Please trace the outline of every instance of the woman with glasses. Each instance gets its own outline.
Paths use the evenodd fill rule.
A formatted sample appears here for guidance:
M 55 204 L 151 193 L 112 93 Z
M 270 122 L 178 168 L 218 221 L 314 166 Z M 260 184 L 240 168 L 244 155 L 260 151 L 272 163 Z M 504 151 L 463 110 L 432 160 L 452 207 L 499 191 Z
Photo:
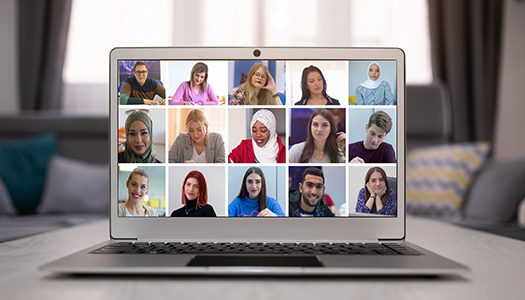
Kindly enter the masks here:
M 133 68 L 134 75 L 127 78 L 124 82 L 121 88 L 119 98 L 119 103 L 122 105 L 138 105 L 142 104 L 151 105 L 165 105 L 166 91 L 164 87 L 160 83 L 153 79 L 148 77 L 148 66 L 143 62 L 136 62 Z M 155 95 L 158 95 L 163 99 L 158 102 L 154 100 Z
M 320 69 L 312 65 L 303 69 L 301 82 L 302 98 L 294 105 L 338 105 L 341 103 L 339 101 L 327 95 L 326 88 L 327 90 L 327 84 L 325 79 Z
M 315 110 L 310 119 L 307 128 L 307 137 L 306 141 L 293 145 L 289 152 L 289 163 L 345 163 L 345 158 L 343 153 L 338 146 L 338 139 L 341 140 L 345 138 L 344 134 L 337 135 L 337 125 L 333 116 L 329 111 L 323 108 L 320 108 Z
M 224 142 L 221 134 L 216 132 L 211 132 L 208 130 L 209 122 L 205 112 L 200 109 L 192 109 L 188 114 L 185 121 L 185 126 L 186 132 L 182 132 L 178 135 L 169 152 L 169 163 L 225 163 L 225 153 Z
M 356 206 L 356 212 L 361 213 L 370 213 L 382 215 L 396 215 L 396 194 L 394 190 L 390 188 L 386 173 L 381 167 L 371 167 L 365 175 L 365 186 L 359 191 Z
M 266 66 L 261 63 L 256 63 L 251 68 L 246 82 L 240 85 L 229 101 L 229 105 L 282 105 L 282 102 L 276 88 L 275 82 Z
M 267 196 L 265 179 L 264 174 L 260 168 L 256 167 L 251 167 L 245 172 L 240 191 L 238 196 L 228 205 L 228 217 L 258 217 L 285 216 L 278 202 L 273 198 Z
M 251 139 L 242 140 L 240 144 L 232 150 L 228 157 L 228 161 L 231 163 L 285 163 L 285 147 L 282 142 L 276 131 L 276 120 L 274 114 L 270 111 L 265 109 L 261 109 L 254 114 L 251 121 Z
M 150 117 L 149 116 L 149 110 L 143 109 L 138 110 L 132 110 L 126 111 L 127 117 L 125 124 L 126 145 L 124 151 L 118 154 L 118 163 L 162 163 L 152 155 L 153 142 L 151 134 L 153 125 Z
M 170 217 L 216 217 L 216 214 L 212 206 L 207 203 L 208 197 L 206 180 L 203 174 L 198 171 L 194 170 L 189 172 L 184 180 L 182 188 L 182 203 L 184 206 L 172 212 Z
M 172 105 L 218 105 L 218 100 L 210 84 L 207 83 L 208 75 L 208 66 L 201 61 L 193 66 L 190 75 L 190 80 L 181 83 L 175 93 L 169 104 Z

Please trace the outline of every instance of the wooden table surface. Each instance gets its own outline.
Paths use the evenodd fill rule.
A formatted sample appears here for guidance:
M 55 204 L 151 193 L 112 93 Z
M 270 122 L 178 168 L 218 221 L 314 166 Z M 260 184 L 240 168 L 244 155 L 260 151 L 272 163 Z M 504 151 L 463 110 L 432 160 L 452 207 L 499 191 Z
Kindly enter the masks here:
M 459 227 L 431 220 L 409 217 L 407 221 L 407 240 L 470 267 L 472 272 L 463 276 L 451 276 L 434 278 L 404 277 L 318 277 L 312 278 L 294 277 L 219 277 L 157 276 L 72 276 L 49 273 L 37 270 L 41 265 L 108 239 L 109 233 L 109 220 L 97 221 L 0 244 L 0 299 L 54 299 L 124 299 L 218 299 L 434 299 L 525 299 L 525 242 Z

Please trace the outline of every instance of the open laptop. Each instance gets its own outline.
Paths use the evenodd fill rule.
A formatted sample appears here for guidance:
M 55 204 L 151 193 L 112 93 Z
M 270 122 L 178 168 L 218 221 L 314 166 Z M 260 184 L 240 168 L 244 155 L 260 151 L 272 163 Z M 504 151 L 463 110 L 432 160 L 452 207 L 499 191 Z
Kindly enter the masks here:
M 42 270 L 67 273 L 250 275 L 432 275 L 456 274 L 467 271 L 466 267 L 405 241 L 405 141 L 406 137 L 405 54 L 400 48 L 262 48 L 114 48 L 110 54 L 110 240 L 42 266 Z M 388 146 L 380 160 L 355 163 L 354 157 L 380 144 Z M 380 110 L 392 119 L 388 131 L 368 122 Z M 313 151 L 311 156 L 301 157 L 304 151 L 319 141 L 325 142 L 325 152 Z M 338 135 L 337 150 L 327 145 L 334 126 Z M 206 123 L 197 117 L 194 108 L 205 113 Z M 378 182 L 378 191 L 370 183 L 370 191 L 364 184 L 369 181 Z M 205 148 L 200 147 L 203 132 L 207 133 Z M 156 105 L 142 105 L 146 96 Z M 266 97 L 254 98 L 265 89 Z M 260 202 L 262 189 L 267 203 Z M 147 139 L 137 142 L 137 136 Z

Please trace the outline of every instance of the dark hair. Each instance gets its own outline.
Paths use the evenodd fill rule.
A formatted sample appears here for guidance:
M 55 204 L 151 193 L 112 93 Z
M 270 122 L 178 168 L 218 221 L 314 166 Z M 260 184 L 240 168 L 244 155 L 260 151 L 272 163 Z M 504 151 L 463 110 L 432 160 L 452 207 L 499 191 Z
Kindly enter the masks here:
M 368 171 L 365 176 L 365 188 L 364 186 L 365 194 L 365 199 L 369 199 L 370 197 L 370 193 L 367 188 L 366 185 L 369 181 L 371 176 L 374 172 L 379 172 L 382 176 L 386 186 L 386 192 L 381 198 L 381 200 L 383 204 L 383 206 L 390 196 L 390 187 L 388 179 L 385 172 L 382 168 L 378 167 L 373 167 L 368 170 Z
M 372 125 L 375 125 L 384 130 L 387 134 L 390 132 L 392 125 L 392 120 L 390 116 L 385 112 L 383 111 L 377 111 L 371 115 L 369 119 L 368 125 L 369 129 Z
M 201 87 L 199 93 L 200 94 L 205 94 L 203 93 L 207 91 L 208 84 L 207 86 L 208 72 L 208 66 L 201 62 L 197 62 L 193 67 L 191 71 L 190 78 L 189 82 L 188 80 L 188 84 L 192 89 L 193 87 L 193 78 L 196 73 L 206 72 L 204 73 L 206 73 L 205 77 L 203 81 L 200 85 Z
M 310 66 L 303 69 L 301 84 L 302 95 L 301 99 L 298 103 L 306 102 L 310 98 L 311 94 L 310 90 L 307 87 L 307 77 L 310 73 L 315 72 L 319 72 L 323 80 L 323 87 L 322 94 L 328 101 L 329 97 L 326 92 L 327 87 L 327 83 L 320 69 L 312 65 L 310 65 Z
M 246 187 L 246 182 L 247 178 L 250 174 L 254 173 L 260 176 L 261 178 L 261 190 L 259 196 L 259 212 L 267 208 L 267 199 L 265 179 L 264 174 L 260 168 L 256 167 L 251 167 L 245 172 L 241 186 L 241 188 L 237 198 L 241 199 L 245 197 L 248 193 L 248 191 Z
M 311 175 L 321 177 L 323 180 L 323 185 L 325 182 L 324 174 L 322 170 L 316 167 L 308 167 L 310 168 L 305 169 L 302 174 L 301 183 L 304 184 L 305 177 L 308 175 Z
M 328 110 L 323 108 L 320 108 L 315 110 L 310 119 L 308 124 L 307 131 L 307 138 L 305 143 L 304 148 L 299 160 L 300 163 L 308 163 L 311 156 L 313 155 L 315 146 L 311 130 L 312 123 L 315 116 L 320 116 L 327 120 L 330 124 L 330 133 L 325 143 L 324 147 L 326 154 L 330 157 L 331 163 L 338 163 L 338 158 L 341 153 L 338 147 L 336 137 L 337 139 L 337 125 L 333 116 Z
M 145 66 L 147 70 L 149 70 L 148 66 L 143 62 L 139 62 L 141 61 L 137 62 L 134 64 L 133 70 L 135 73 L 136 68 L 141 65 Z
M 186 183 L 189 178 L 194 178 L 197 180 L 198 184 L 199 191 L 197 199 L 196 206 L 197 209 L 207 204 L 207 186 L 206 181 L 204 176 L 201 172 L 194 170 L 188 173 L 183 182 L 182 189 L 182 205 L 186 205 L 185 187 Z

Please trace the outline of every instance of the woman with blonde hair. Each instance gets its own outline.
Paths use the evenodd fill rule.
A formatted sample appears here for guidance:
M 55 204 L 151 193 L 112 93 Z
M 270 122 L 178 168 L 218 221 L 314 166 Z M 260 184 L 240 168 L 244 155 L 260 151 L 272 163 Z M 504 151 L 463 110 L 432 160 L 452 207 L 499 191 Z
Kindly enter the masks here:
M 210 84 L 207 83 L 208 77 L 208 66 L 200 61 L 194 65 L 191 71 L 189 80 L 181 83 L 177 89 L 169 105 L 218 105 L 217 97 Z
M 178 135 L 169 152 L 169 163 L 225 163 L 225 153 L 224 142 L 221 134 L 216 132 L 210 132 L 208 129 L 209 123 L 205 112 L 200 109 L 192 109 L 188 114 L 186 118 L 185 125 L 186 132 L 182 132 Z
M 118 204 L 118 217 L 132 217 L 134 216 L 153 217 L 159 216 L 157 212 L 153 207 L 141 204 L 148 191 L 149 183 L 149 177 L 146 171 L 139 168 L 135 168 L 130 174 L 126 182 L 126 186 L 128 190 L 128 198 L 126 202 Z
M 229 101 L 229 105 L 283 105 L 279 94 L 276 88 L 275 82 L 266 66 L 261 63 L 256 63 L 251 68 L 245 83 L 241 84 Z

